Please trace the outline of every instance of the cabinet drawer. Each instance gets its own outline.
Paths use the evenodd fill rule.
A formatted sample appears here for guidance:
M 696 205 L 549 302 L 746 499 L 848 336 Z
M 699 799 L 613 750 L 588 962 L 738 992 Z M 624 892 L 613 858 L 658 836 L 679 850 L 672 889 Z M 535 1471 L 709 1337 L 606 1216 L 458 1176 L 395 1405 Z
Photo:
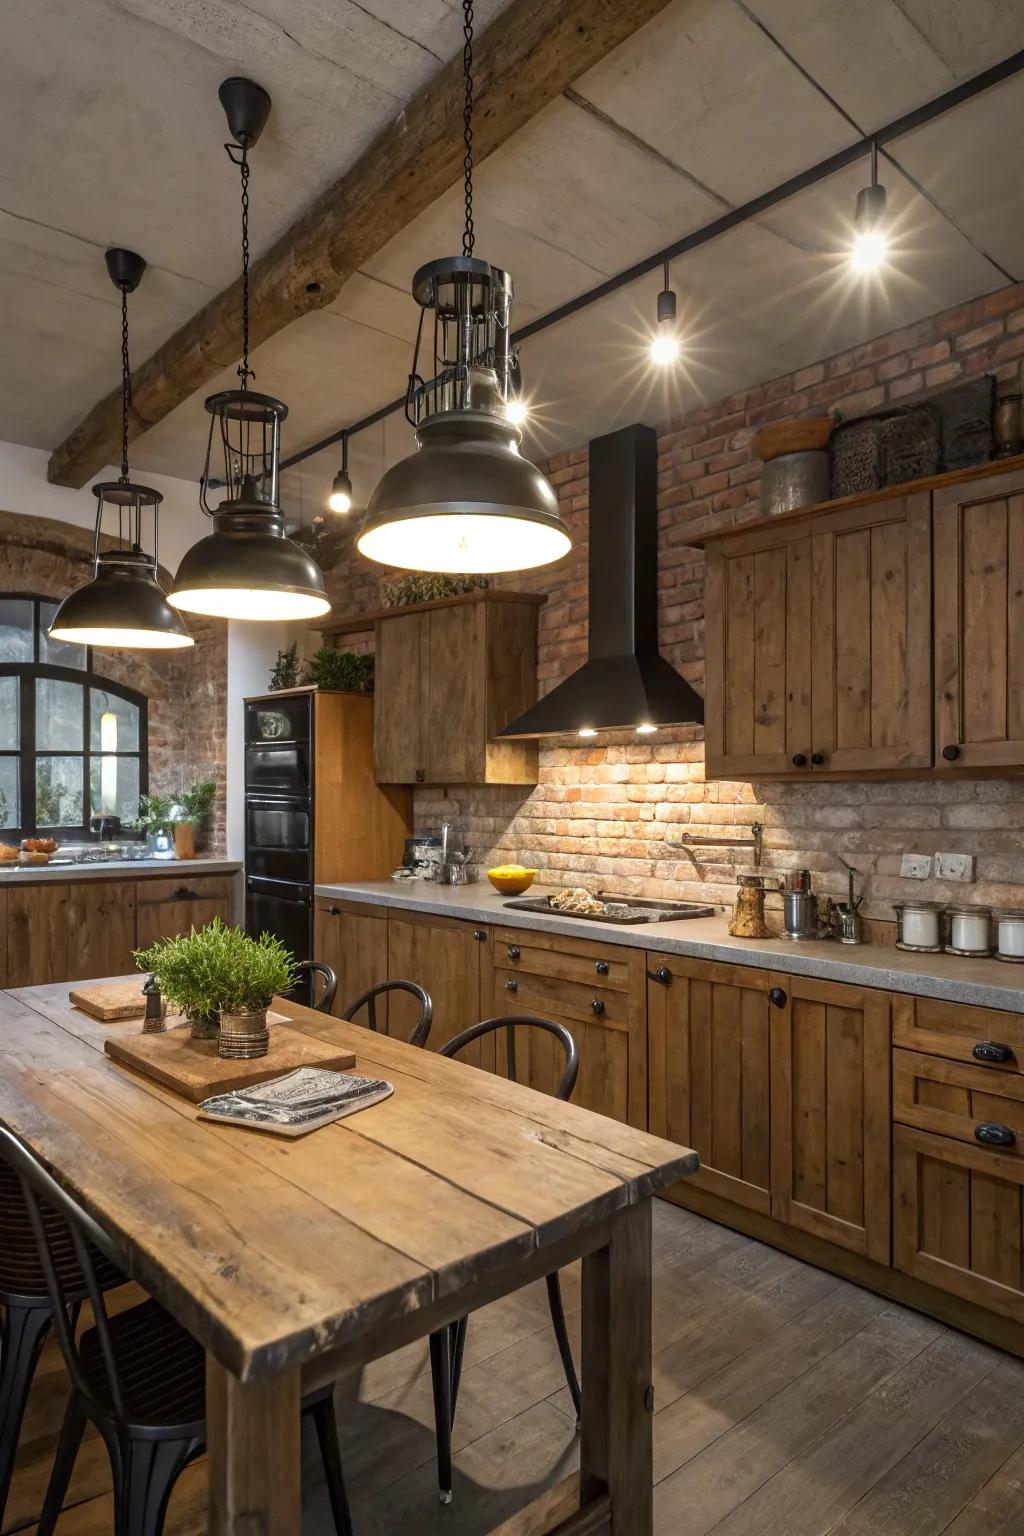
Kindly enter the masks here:
M 497 927 L 494 931 L 494 953 L 496 963 L 520 973 L 561 979 L 568 983 L 620 992 L 628 991 L 630 983 L 630 952 L 613 945 L 587 941 L 576 941 L 518 930 Z
M 606 1028 L 628 1029 L 630 1025 L 630 1001 L 625 993 L 563 979 L 559 976 L 541 975 L 498 964 L 494 971 L 495 1000 L 504 1012 L 517 1011 L 559 1018 L 572 1026 L 573 1021 L 585 1022 L 597 1019 Z M 498 959 L 504 959 L 499 950 Z
M 967 1065 L 900 1049 L 893 1052 L 893 1114 L 895 1122 L 988 1148 L 994 1148 L 1012 1157 L 1024 1157 L 1024 1077 L 1017 1073 L 996 1073 L 981 1065 Z
M 136 881 L 136 900 L 139 907 L 149 905 L 189 901 L 211 902 L 231 906 L 234 887 L 234 876 L 201 877 L 189 878 L 187 872 L 172 878 L 142 880 Z
M 999 1151 L 897 1124 L 894 1136 L 894 1267 L 940 1289 L 1024 1323 L 1024 1220 L 1022 1202 L 1024 1159 Z
M 893 1042 L 895 1046 L 968 1064 L 981 1065 L 988 1070 L 1016 1073 L 1024 1071 L 1024 1015 L 931 999 L 896 996 L 893 1000 Z

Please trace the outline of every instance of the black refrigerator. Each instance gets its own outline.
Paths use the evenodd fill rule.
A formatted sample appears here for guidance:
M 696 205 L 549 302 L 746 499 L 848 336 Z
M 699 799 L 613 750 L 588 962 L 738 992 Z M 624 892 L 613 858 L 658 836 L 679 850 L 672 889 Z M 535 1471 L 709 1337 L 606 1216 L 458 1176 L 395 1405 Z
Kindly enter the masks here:
M 281 939 L 298 961 L 312 958 L 314 797 L 314 714 L 312 693 L 303 692 L 267 699 L 252 699 L 245 702 L 245 848 L 246 932 L 254 937 L 266 931 Z M 294 994 L 298 1001 L 309 1001 L 309 981 L 306 977 Z

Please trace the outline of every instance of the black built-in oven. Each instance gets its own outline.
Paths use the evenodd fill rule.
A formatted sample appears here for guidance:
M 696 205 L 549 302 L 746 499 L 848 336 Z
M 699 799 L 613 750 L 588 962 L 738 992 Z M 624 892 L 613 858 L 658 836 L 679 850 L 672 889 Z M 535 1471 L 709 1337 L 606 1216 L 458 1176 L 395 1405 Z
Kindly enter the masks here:
M 248 794 L 245 803 L 245 859 L 247 876 L 309 885 L 312 880 L 312 800 L 305 798 Z
M 312 717 L 311 712 L 312 694 L 284 696 L 280 701 L 248 701 L 246 706 L 245 794 L 308 796 L 312 793 Z
M 311 889 L 307 886 L 249 876 L 246 880 L 246 932 L 255 939 L 266 933 L 276 936 L 285 945 L 297 962 L 312 958 L 312 929 L 313 907 Z M 310 978 L 306 975 L 291 995 L 298 1001 L 308 1003 L 311 995 Z

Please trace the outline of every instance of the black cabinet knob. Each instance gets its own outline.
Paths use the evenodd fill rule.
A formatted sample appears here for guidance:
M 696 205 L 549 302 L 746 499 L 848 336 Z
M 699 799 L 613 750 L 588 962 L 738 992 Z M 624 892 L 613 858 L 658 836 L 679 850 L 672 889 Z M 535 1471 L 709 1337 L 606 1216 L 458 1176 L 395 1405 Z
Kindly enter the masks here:
M 601 960 L 595 961 L 595 968 L 597 975 L 606 976 L 609 974 L 609 965 L 607 961 Z
M 808 759 L 806 754 L 798 752 L 792 756 L 792 764 L 797 767 L 801 768 L 807 765 Z
M 506 980 L 505 986 L 507 991 L 512 992 L 517 992 L 519 983 L 515 978 L 510 978 Z
M 996 1122 L 982 1122 L 974 1127 L 974 1138 L 983 1145 L 998 1147 L 1011 1147 L 1015 1144 L 1016 1138 L 1015 1132 L 1009 1127 Z
M 825 755 L 819 752 L 814 752 L 811 756 L 811 761 L 814 766 L 821 766 L 826 762 Z
M 601 1015 L 605 1013 L 606 1009 L 605 1003 L 601 999 L 593 998 L 591 1005 L 592 1010 L 595 1015 Z
M 769 1003 L 773 1006 L 780 1009 L 784 1007 L 789 999 L 785 989 L 779 986 L 772 986 L 767 993 Z
M 519 946 L 515 944 L 508 944 L 507 953 L 509 959 L 514 961 L 519 959 L 521 956 L 521 951 Z
M 960 749 L 958 745 L 954 744 L 948 744 L 942 748 L 941 756 L 948 761 L 954 761 L 960 756 Z
M 1014 1051 L 1007 1045 L 1002 1043 L 990 1041 L 979 1041 L 972 1048 L 972 1056 L 979 1061 L 991 1064 L 1003 1064 L 1014 1061 Z
M 183 887 L 176 890 L 173 894 L 173 900 L 197 900 L 201 899 L 198 892 Z
M 485 930 L 477 929 L 473 933 L 473 938 L 478 942 L 485 942 L 487 936 Z
M 342 915 L 342 909 L 339 907 L 334 905 L 330 905 L 326 908 L 326 912 L 330 915 Z
M 415 782 L 420 783 L 425 782 L 426 776 L 425 769 L 417 768 L 415 771 Z
M 648 970 L 647 974 L 650 979 L 664 985 L 670 984 L 672 977 L 672 973 L 668 966 L 662 965 L 654 970 Z

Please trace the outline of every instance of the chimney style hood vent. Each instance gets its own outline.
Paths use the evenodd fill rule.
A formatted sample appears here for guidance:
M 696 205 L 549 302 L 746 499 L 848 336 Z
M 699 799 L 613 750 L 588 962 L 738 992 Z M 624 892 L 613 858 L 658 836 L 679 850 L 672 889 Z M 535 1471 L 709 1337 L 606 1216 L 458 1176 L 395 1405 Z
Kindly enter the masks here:
M 500 732 L 502 738 L 524 738 L 704 722 L 703 699 L 657 651 L 657 437 L 652 427 L 636 424 L 591 440 L 589 464 L 589 658 L 583 666 Z

